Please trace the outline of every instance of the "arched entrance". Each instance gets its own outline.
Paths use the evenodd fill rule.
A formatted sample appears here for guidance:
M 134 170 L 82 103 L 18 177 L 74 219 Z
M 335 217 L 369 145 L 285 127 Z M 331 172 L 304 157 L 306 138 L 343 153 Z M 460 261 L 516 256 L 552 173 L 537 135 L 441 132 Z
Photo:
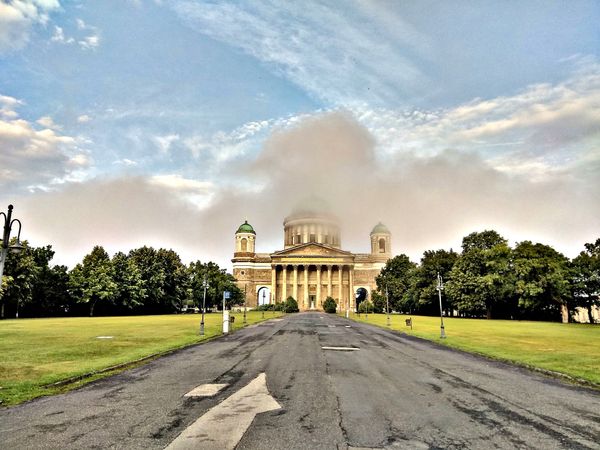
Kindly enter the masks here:
M 271 292 L 270 288 L 266 286 L 263 286 L 258 289 L 257 294 L 257 306 L 260 306 L 266 304 L 270 304 L 271 302 Z
M 368 298 L 368 290 L 362 287 L 359 287 L 356 291 L 355 295 L 356 303 L 356 311 L 359 311 L 359 307 L 362 302 L 367 300 Z

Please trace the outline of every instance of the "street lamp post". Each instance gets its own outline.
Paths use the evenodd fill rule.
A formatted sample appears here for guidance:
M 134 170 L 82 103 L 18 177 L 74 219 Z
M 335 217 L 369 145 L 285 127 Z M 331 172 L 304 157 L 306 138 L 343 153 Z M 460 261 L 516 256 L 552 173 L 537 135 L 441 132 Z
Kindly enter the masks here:
M 389 307 L 389 296 L 387 286 L 386 287 L 386 305 L 387 321 L 387 325 L 389 328 L 390 324 L 390 320 Z
M 0 212 L 0 215 L 4 217 L 4 221 L 3 234 L 0 251 L 0 287 L 1 289 L 4 267 L 9 248 L 13 253 L 19 253 L 23 248 L 20 242 L 21 224 L 20 220 L 16 219 L 12 219 L 12 215 L 13 205 L 8 205 L 8 213 Z M 17 242 L 13 246 L 9 245 L 10 235 L 14 223 L 19 224 L 19 230 L 17 236 Z M 2 302 L 0 317 L 4 319 L 4 302 Z M 18 311 L 17 316 L 18 318 Z
M 246 308 L 247 296 L 246 298 L 247 292 L 247 284 L 245 284 L 244 287 L 244 308 L 243 323 L 245 324 L 247 323 L 246 312 Z
M 441 276 L 438 271 L 437 276 L 437 287 L 439 299 L 440 313 L 441 324 L 440 331 L 440 338 L 443 338 L 442 339 L 446 337 L 443 319 L 442 303 L 442 299 L 441 292 L 443 288 L 443 281 Z
M 202 337 L 205 333 L 205 305 L 206 295 L 208 284 L 207 276 L 205 274 L 203 281 L 203 289 L 204 291 L 203 296 L 202 311 L 202 315 L 200 327 L 200 334 Z
M 266 291 L 264 288 L 262 292 L 263 301 L 261 310 L 262 314 L 262 318 L 264 319 L 265 297 Z

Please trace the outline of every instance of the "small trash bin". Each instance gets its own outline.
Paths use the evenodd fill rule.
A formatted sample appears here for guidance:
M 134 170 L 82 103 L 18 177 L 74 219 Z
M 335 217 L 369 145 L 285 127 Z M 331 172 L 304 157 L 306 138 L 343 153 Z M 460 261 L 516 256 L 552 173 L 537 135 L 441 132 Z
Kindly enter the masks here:
M 232 323 L 232 325 L 235 321 L 235 316 L 231 315 L 230 318 L 230 323 Z

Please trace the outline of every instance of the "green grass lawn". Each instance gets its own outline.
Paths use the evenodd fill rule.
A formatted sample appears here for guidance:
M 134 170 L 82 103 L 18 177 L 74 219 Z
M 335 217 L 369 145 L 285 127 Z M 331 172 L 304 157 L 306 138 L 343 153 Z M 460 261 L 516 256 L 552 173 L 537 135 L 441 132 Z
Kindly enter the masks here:
M 69 386 L 45 388 L 45 385 L 139 359 L 147 356 L 192 344 L 221 334 L 221 314 L 206 314 L 204 338 L 199 335 L 200 314 L 151 316 L 72 318 L 0 320 L 0 398 L 3 406 L 16 404 L 37 397 L 62 391 L 105 375 L 96 375 Z M 262 312 L 248 312 L 247 323 L 252 324 L 262 320 Z M 243 313 L 234 313 L 235 319 L 233 330 L 243 327 Z M 282 313 L 264 312 L 265 320 L 274 317 Z M 98 336 L 112 336 L 112 339 L 99 339 Z
M 568 324 L 545 322 L 444 318 L 446 339 L 440 339 L 440 317 L 397 315 L 393 314 L 391 318 L 391 328 L 404 333 L 434 341 L 447 346 L 518 364 L 554 371 L 587 381 L 600 387 L 600 326 L 587 324 Z M 351 315 L 352 319 L 386 328 L 386 314 L 381 314 Z M 413 329 L 405 325 L 405 319 L 412 317 Z

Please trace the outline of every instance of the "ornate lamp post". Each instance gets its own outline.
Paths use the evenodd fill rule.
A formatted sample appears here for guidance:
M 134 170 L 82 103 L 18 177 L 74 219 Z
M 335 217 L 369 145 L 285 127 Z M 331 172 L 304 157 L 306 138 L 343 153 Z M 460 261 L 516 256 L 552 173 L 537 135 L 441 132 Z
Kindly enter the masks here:
M 387 326 L 390 327 L 390 320 L 389 303 L 389 295 L 388 290 L 386 285 L 386 308 L 387 322 Z
M 441 276 L 438 271 L 437 276 L 437 287 L 439 299 L 440 311 L 441 326 L 440 329 L 440 338 L 446 338 L 445 331 L 443 320 L 442 303 L 442 301 L 441 292 L 443 288 L 443 281 Z
M 200 327 L 200 335 L 204 336 L 205 332 L 205 306 L 206 294 L 209 283 L 208 284 L 207 276 L 205 275 L 203 280 L 203 284 L 202 284 L 204 291 L 203 296 L 202 311 L 202 315 Z
M 0 212 L 0 214 L 4 219 L 3 235 L 0 250 L 0 288 L 1 288 L 4 267 L 9 248 L 13 253 L 19 253 L 23 248 L 20 242 L 21 224 L 20 220 L 16 219 L 12 219 L 12 215 L 13 205 L 8 205 L 8 213 Z M 17 242 L 13 245 L 9 245 L 11 229 L 14 223 L 19 224 L 19 230 L 17 236 Z M 2 309 L 0 316 L 2 319 L 4 316 L 4 302 L 2 302 Z

